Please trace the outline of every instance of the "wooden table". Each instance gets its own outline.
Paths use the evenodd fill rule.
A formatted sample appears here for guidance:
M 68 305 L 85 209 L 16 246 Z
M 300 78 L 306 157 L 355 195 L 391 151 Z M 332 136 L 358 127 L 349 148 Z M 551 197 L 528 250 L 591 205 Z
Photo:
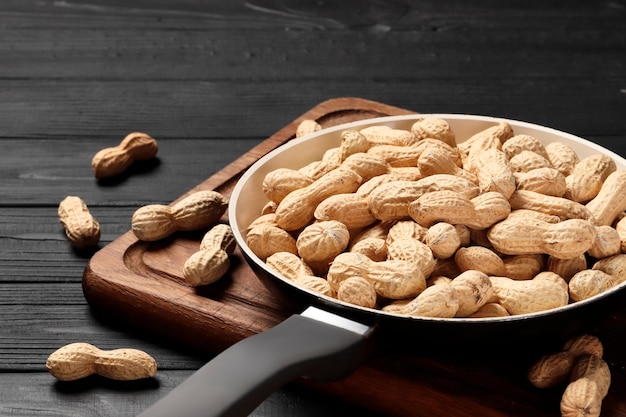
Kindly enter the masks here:
M 534 5 L 504 5 L 497 2 L 469 5 L 465 2 L 301 2 L 284 0 L 151 2 L 102 0 L 88 2 L 19 0 L 0 2 L 0 188 L 3 198 L 0 214 L 0 416 L 28 415 L 133 416 L 170 391 L 222 347 L 218 344 L 201 349 L 104 314 L 95 314 L 86 301 L 81 284 L 83 273 L 94 253 L 72 250 L 56 217 L 58 204 L 67 194 L 83 197 L 102 226 L 101 249 L 129 231 L 131 214 L 143 204 L 171 202 L 320 103 L 338 97 L 360 97 L 411 111 L 487 114 L 543 124 L 582 136 L 626 156 L 626 2 L 538 2 Z M 434 415 L 434 410 L 465 417 L 479 406 L 481 415 L 558 416 L 558 394 L 521 388 L 508 398 L 490 396 L 490 389 L 511 377 L 492 372 L 493 363 L 422 362 L 415 358 L 432 386 L 424 395 L 445 394 L 430 397 L 413 415 Z M 57 383 L 45 370 L 46 357 L 59 346 L 76 341 L 87 341 L 103 348 L 136 347 L 155 356 L 160 366 L 156 379 L 119 384 L 95 376 L 75 383 Z M 253 413 L 257 416 L 310 416 L 346 414 L 377 415 L 347 391 L 323 392 L 296 383 L 278 391 Z M 100 148 L 116 145 L 130 131 L 146 131 L 159 140 L 158 161 L 133 166 L 127 175 L 112 181 L 95 181 L 89 161 Z M 625 309 L 599 324 L 598 330 L 610 346 L 606 353 L 614 381 L 603 407 L 603 416 L 625 416 L 626 360 L 623 349 Z M 445 407 L 446 395 L 467 406 L 452 412 Z M 419 397 L 421 393 L 407 392 L 399 395 Z

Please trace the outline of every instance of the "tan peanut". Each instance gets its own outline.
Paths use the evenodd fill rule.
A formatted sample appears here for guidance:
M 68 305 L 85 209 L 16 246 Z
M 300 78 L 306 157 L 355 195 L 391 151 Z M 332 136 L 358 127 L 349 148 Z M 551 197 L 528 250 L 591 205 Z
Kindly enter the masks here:
M 475 312 L 466 317 L 473 318 L 484 318 L 503 317 L 510 316 L 510 313 L 501 305 L 497 303 L 486 303 L 480 308 Z
M 480 194 L 480 190 L 478 186 L 463 178 L 448 174 L 435 174 L 416 181 L 394 181 L 383 184 L 372 191 L 368 197 L 368 202 L 370 209 L 376 218 L 387 221 L 405 219 L 409 218 L 408 208 L 410 204 L 426 193 L 436 191 L 447 190 L 456 191 L 469 198 L 474 198 Z
M 113 177 L 122 173 L 131 166 L 134 161 L 140 161 L 149 160 L 155 157 L 158 151 L 158 146 L 156 141 L 150 136 L 144 133 L 138 132 L 132 132 L 125 137 L 118 146 L 103 149 L 95 154 L 92 160 L 92 167 L 94 176 L 98 179 Z
M 506 155 L 509 160 L 523 151 L 531 151 L 549 160 L 549 155 L 544 146 L 538 139 L 532 136 L 523 134 L 517 134 L 507 140 L 502 144 L 502 150 Z
M 420 241 L 424 241 L 428 230 L 429 229 L 417 223 L 412 220 L 400 220 L 393 223 L 389 229 L 386 238 L 388 244 L 392 243 L 395 239 L 404 238 L 412 238 L 416 239 Z
M 146 378 L 154 376 L 157 370 L 157 363 L 151 356 L 141 350 L 125 348 L 112 350 L 102 350 L 93 345 L 86 343 L 73 343 L 64 346 L 52 353 L 47 359 L 46 366 L 51 375 L 62 381 L 72 381 L 84 378 L 91 375 L 97 374 L 110 379 L 126 381 Z
M 307 225 L 314 217 L 314 213 L 317 206 L 324 200 L 332 195 L 343 193 L 350 193 L 355 191 L 361 183 L 362 179 L 356 172 L 350 170 L 336 169 L 324 175 L 308 186 L 294 191 L 288 194 L 279 204 L 276 210 L 276 220 L 279 226 L 288 231 L 292 231 L 300 229 Z
M 354 276 L 340 282 L 337 292 L 337 299 L 351 304 L 363 307 L 370 308 L 376 307 L 377 298 L 377 294 L 372 284 L 367 279 L 358 276 Z
M 326 221 L 333 220 L 341 222 L 349 229 L 355 229 L 368 226 L 378 221 L 371 211 L 367 199 L 355 193 L 342 193 L 331 196 L 324 200 L 315 208 L 314 217 L 319 221 Z
M 429 227 L 435 223 L 441 221 L 453 224 L 462 224 L 474 229 L 485 229 L 507 217 L 511 209 L 508 200 L 501 194 L 497 192 L 487 192 L 471 199 L 459 192 L 444 190 L 426 193 L 413 202 L 409 204 L 408 213 L 416 222 L 424 226 Z
M 301 173 L 315 180 L 336 169 L 341 165 L 342 160 L 342 151 L 340 147 L 331 148 L 324 152 L 321 160 L 313 162 L 299 169 Z
M 458 176 L 466 179 L 474 184 L 478 184 L 478 179 L 475 174 L 458 166 L 458 155 L 445 150 L 445 143 L 433 141 L 433 144 L 425 147 L 419 156 L 417 161 L 417 165 L 422 176 L 427 177 L 436 174 L 448 174 Z
M 411 237 L 404 237 L 395 239 L 387 244 L 387 251 L 388 255 L 387 259 L 392 260 L 401 260 L 411 262 L 417 264 L 425 278 L 429 277 L 434 269 L 436 262 L 434 255 L 430 247 L 421 241 Z
M 426 288 L 426 281 L 418 265 L 412 262 L 400 260 L 389 260 L 381 262 L 374 262 L 364 255 L 356 253 L 345 252 L 338 255 L 332 262 L 328 271 L 327 278 L 333 289 L 338 290 L 340 282 L 350 277 L 359 276 L 368 280 L 374 287 L 378 295 L 390 299 L 402 299 L 416 296 Z
M 626 254 L 617 254 L 597 261 L 593 265 L 591 269 L 586 269 L 579 272 L 574 275 L 569 282 L 569 290 L 572 301 L 578 301 L 586 299 L 602 293 L 618 285 L 626 280 Z
M 416 120 L 411 127 L 411 131 L 418 141 L 429 138 L 432 138 L 440 140 L 450 146 L 455 147 L 456 143 L 455 135 L 448 122 L 439 118 L 427 117 Z
M 249 230 L 246 237 L 246 242 L 249 247 L 256 256 L 263 260 L 267 259 L 269 256 L 278 252 L 287 252 L 297 254 L 298 252 L 295 238 L 285 230 L 276 226 L 269 224 L 261 224 Z
M 617 232 L 620 238 L 620 244 L 621 252 L 626 252 L 626 216 L 624 216 L 615 223 L 615 229 Z
M 508 163 L 505 153 L 497 148 L 493 148 L 484 151 L 476 156 L 477 163 L 476 172 L 477 180 L 482 192 L 496 191 L 502 194 L 508 199 L 516 189 L 516 178 Z
M 388 173 L 391 167 L 384 159 L 378 156 L 361 152 L 352 154 L 345 158 L 340 167 L 344 169 L 352 170 L 361 176 L 363 183 L 374 177 Z
M 455 225 L 444 222 L 437 222 L 426 230 L 425 242 L 432 252 L 433 255 L 438 259 L 444 259 L 452 257 L 459 249 L 462 243 L 461 238 Z
M 594 222 L 594 216 L 591 211 L 584 205 L 562 197 L 556 197 L 542 194 L 532 191 L 518 189 L 513 194 L 509 200 L 512 209 L 526 209 L 538 211 L 550 215 L 555 215 L 563 219 L 582 219 Z
M 306 135 L 311 134 L 318 131 L 322 128 L 320 124 L 315 120 L 310 119 L 306 119 L 301 121 L 298 125 L 296 129 L 296 134 L 295 132 L 296 139 Z
M 86 249 L 97 245 L 101 235 L 99 223 L 94 219 L 85 203 L 80 197 L 74 196 L 68 196 L 58 205 L 58 213 L 59 219 L 72 246 L 78 249 Z
M 507 256 L 503 258 L 504 267 L 505 271 L 504 276 L 517 280 L 524 280 L 531 279 L 541 272 L 544 268 L 545 262 L 543 255 L 515 255 Z
M 574 381 L 580 378 L 587 378 L 592 380 L 597 383 L 599 394 L 603 400 L 608 393 L 611 381 L 611 373 L 608 365 L 601 357 L 591 354 L 581 354 L 576 359 L 571 372 L 570 381 Z
M 619 170 L 611 173 L 604 182 L 597 195 L 590 201 L 586 205 L 597 225 L 612 225 L 619 215 L 626 210 L 626 171 Z
M 491 249 L 480 246 L 461 247 L 454 253 L 454 258 L 460 271 L 476 270 L 488 275 L 501 276 L 506 276 L 507 271 L 503 259 Z
M 341 160 L 343 161 L 350 155 L 358 153 L 367 152 L 372 145 L 368 141 L 364 135 L 358 131 L 354 130 L 346 130 L 341 132 L 341 145 L 340 143 Z
M 551 256 L 548 257 L 546 270 L 555 273 L 560 276 L 568 282 L 577 273 L 583 270 L 587 269 L 587 262 L 586 255 L 583 253 L 573 257 L 565 259 L 561 259 Z
M 621 240 L 618 231 L 614 228 L 607 225 L 595 227 L 596 233 L 596 238 L 593 244 L 588 250 L 588 254 L 596 259 L 600 259 L 619 254 L 621 251 Z
M 553 167 L 559 170 L 562 174 L 566 176 L 570 174 L 574 168 L 575 165 L 579 162 L 579 158 L 576 152 L 568 145 L 562 142 L 551 142 L 545 146 L 545 149 L 551 162 Z
M 512 157 L 509 161 L 509 165 L 512 171 L 517 173 L 521 173 L 530 171 L 535 169 L 544 168 L 552 168 L 552 165 L 550 161 L 541 155 L 531 151 L 524 150 L 518 154 Z
M 553 224 L 534 219 L 521 218 L 507 219 L 496 224 L 489 230 L 487 235 L 490 242 L 497 251 L 505 255 L 547 254 L 562 259 L 572 258 L 586 252 L 594 244 L 596 229 L 587 220 L 572 219 Z
M 297 189 L 303 188 L 311 184 L 314 180 L 300 171 L 286 168 L 278 168 L 265 175 L 262 185 L 262 189 L 265 195 L 273 202 L 278 203 L 289 193 Z
M 617 170 L 615 161 L 607 155 L 601 154 L 595 154 L 580 160 L 574 167 L 571 173 L 566 178 L 566 192 L 564 197 L 578 202 L 585 203 L 591 200 L 597 195 L 606 179 L 609 175 Z
M 369 143 L 373 145 L 388 145 L 409 146 L 415 144 L 416 140 L 415 136 L 409 131 L 401 129 L 395 129 L 385 125 L 374 125 L 360 130 L 360 133 L 365 136 Z
M 312 269 L 296 254 L 289 252 L 277 252 L 267 257 L 265 262 L 268 267 L 289 280 L 295 280 L 300 277 L 313 275 Z
M 425 317 L 429 317 L 450 318 L 454 317 L 458 309 L 458 300 L 455 289 L 451 284 L 445 283 L 429 286 L 413 299 L 397 300 L 383 307 L 382 311 L 394 314 Z
M 227 210 L 228 200 L 221 194 L 215 191 L 197 191 L 169 206 L 157 204 L 147 205 L 136 210 L 132 217 L 132 230 L 138 239 L 144 241 L 156 241 L 164 238 L 177 231 L 192 231 L 206 228 L 215 224 Z
M 596 356 L 602 358 L 604 353 L 604 348 L 602 343 L 598 337 L 590 334 L 583 334 L 571 338 L 566 341 L 562 349 L 569 352 L 575 356 L 579 356 L 585 354 L 595 355 Z
M 466 317 L 476 312 L 492 298 L 493 294 L 493 290 L 491 281 L 487 274 L 477 270 L 466 270 L 452 280 L 450 285 L 455 289 L 459 304 L 455 316 L 460 317 Z
M 316 276 L 312 275 L 298 276 L 294 281 L 296 284 L 301 286 L 316 293 L 327 296 L 332 298 L 336 298 L 336 292 L 330 285 L 327 280 L 321 277 Z
M 526 314 L 547 310 L 564 306 L 568 304 L 569 296 L 566 289 L 560 284 L 551 280 L 545 279 L 537 279 L 519 281 L 504 277 L 490 277 L 492 284 L 493 292 L 493 296 L 490 302 L 497 302 L 503 306 L 511 315 Z
M 580 378 L 567 386 L 562 396 L 560 404 L 561 417 L 599 417 L 601 412 L 601 407 L 602 401 L 597 384 L 593 380 L 586 378 Z
M 569 381 L 572 369 L 575 359 L 574 355 L 567 351 L 552 353 L 543 356 L 532 365 L 527 374 L 528 379 L 536 388 L 552 388 L 564 384 Z
M 359 253 L 366 255 L 369 258 L 374 261 L 383 261 L 387 259 L 388 253 L 386 239 L 374 237 L 363 239 L 350 246 L 350 252 Z
M 183 277 L 188 284 L 192 286 L 196 286 L 207 285 L 217 281 L 227 272 L 230 266 L 230 261 L 229 257 L 234 251 L 236 244 L 232 230 L 229 225 L 223 224 L 218 224 L 211 228 L 204 236 L 200 244 L 199 250 L 190 256 L 185 262 L 183 266 Z
M 474 172 L 478 167 L 479 163 L 475 160 L 476 156 L 489 149 L 502 149 L 502 144 L 513 136 L 513 131 L 510 125 L 506 122 L 500 122 L 498 124 L 485 129 L 473 135 L 465 141 L 457 144 L 457 148 L 463 161 L 463 166 L 468 170 Z
M 325 272 L 333 259 L 348 247 L 350 236 L 348 229 L 343 223 L 335 220 L 324 221 L 316 222 L 304 228 L 299 234 L 296 240 L 296 247 L 301 258 L 317 272 Z
M 562 197 L 565 195 L 567 187 L 566 182 L 566 177 L 559 171 L 554 168 L 548 167 L 543 167 L 541 168 L 532 169 L 526 172 L 515 174 L 517 189 L 521 190 L 532 191 L 541 194 L 557 197 Z

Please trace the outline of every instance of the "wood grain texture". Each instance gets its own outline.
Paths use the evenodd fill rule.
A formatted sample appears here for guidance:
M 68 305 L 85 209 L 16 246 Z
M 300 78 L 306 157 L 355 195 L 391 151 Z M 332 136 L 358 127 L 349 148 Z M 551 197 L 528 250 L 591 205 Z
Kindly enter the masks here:
M 55 214 L 59 200 L 70 194 L 83 196 L 103 225 L 102 247 L 127 232 L 131 213 L 142 204 L 170 201 L 220 170 L 319 102 L 336 97 L 361 97 L 416 111 L 488 114 L 536 122 L 586 137 L 626 156 L 626 41 L 624 0 L 597 2 L 582 1 L 500 2 L 369 0 L 364 1 L 252 0 L 247 1 L 87 0 L 7 0 L 0 3 L 0 374 L 0 416 L 132 415 L 168 391 L 205 359 L 207 355 L 126 327 L 119 320 L 93 315 L 81 292 L 82 271 L 93 253 L 77 253 L 68 246 Z M 153 352 L 167 369 L 160 373 L 156 386 L 119 386 L 95 379 L 84 385 L 56 385 L 42 369 L 48 352 L 77 339 L 107 346 L 125 345 Z M 144 130 L 160 140 L 159 164 L 134 167 L 125 178 L 105 184 L 92 179 L 88 162 L 97 150 L 115 143 L 131 130 Z M 307 388 L 289 387 L 269 399 L 253 416 L 373 414 Z M 534 416 L 526 404 L 544 404 L 547 416 L 558 416 L 554 394 L 538 392 L 529 397 L 519 392 L 503 405 L 487 392 L 481 405 L 466 399 L 468 410 L 449 412 L 451 416 L 487 407 L 502 413 L 513 407 L 522 416 Z M 425 391 L 421 398 L 429 407 L 446 406 L 437 390 L 444 386 L 457 396 L 471 380 L 440 380 L 436 368 L 424 372 Z M 615 395 L 625 391 L 623 352 L 613 347 L 606 353 L 617 382 L 605 404 L 604 416 L 626 415 Z M 600 333 L 614 347 L 625 326 L 623 319 L 613 318 Z M 406 395 L 420 396 L 419 392 L 404 392 L 401 378 L 394 387 Z M 481 374 L 480 366 L 465 365 L 468 373 Z M 342 396 L 351 397 L 350 386 L 343 386 Z

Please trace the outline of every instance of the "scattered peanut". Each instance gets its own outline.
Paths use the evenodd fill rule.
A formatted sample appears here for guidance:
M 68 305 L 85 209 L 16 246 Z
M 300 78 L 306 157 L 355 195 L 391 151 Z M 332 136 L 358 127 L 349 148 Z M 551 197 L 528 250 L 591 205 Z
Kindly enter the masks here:
M 68 196 L 58 205 L 58 216 L 68 238 L 73 246 L 78 249 L 86 249 L 97 245 L 101 235 L 99 223 L 94 219 L 85 203 L 80 197 L 74 196 Z
M 138 132 L 128 133 L 118 146 L 103 149 L 96 153 L 92 160 L 92 167 L 94 175 L 97 179 L 112 177 L 120 174 L 130 167 L 134 161 L 140 161 L 152 159 L 156 156 L 158 149 L 157 142 L 150 136 L 144 133 Z
M 296 139 L 301 137 L 318 131 L 322 128 L 320 124 L 316 121 L 311 119 L 306 119 L 301 121 L 298 125 L 296 129 Z
M 115 380 L 135 380 L 155 376 L 157 369 L 157 363 L 151 356 L 141 350 L 124 348 L 106 351 L 87 343 L 72 343 L 58 349 L 49 356 L 46 363 L 46 368 L 56 378 L 63 381 L 72 381 L 96 374 Z
M 144 206 L 135 211 L 132 217 L 132 230 L 138 239 L 144 241 L 156 241 L 164 238 L 177 231 L 190 231 L 203 229 L 215 224 L 226 211 L 228 203 L 226 198 L 221 194 L 215 191 L 197 191 L 170 206 L 155 204 Z
M 183 276 L 186 282 L 193 286 L 208 285 L 220 279 L 228 270 L 230 266 L 229 256 L 233 253 L 236 243 L 230 226 L 223 224 L 218 224 L 210 229 L 204 236 L 200 245 L 200 249 L 189 257 L 184 264 L 183 269 Z

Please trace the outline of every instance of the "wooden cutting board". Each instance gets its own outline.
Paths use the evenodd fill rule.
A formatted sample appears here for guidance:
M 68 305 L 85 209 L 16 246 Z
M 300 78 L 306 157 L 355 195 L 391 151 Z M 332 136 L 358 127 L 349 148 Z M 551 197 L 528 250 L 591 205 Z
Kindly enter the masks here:
M 94 255 L 85 270 L 83 280 L 84 293 L 91 306 L 110 315 L 117 315 L 136 325 L 174 341 L 212 354 L 216 354 L 242 339 L 267 330 L 292 314 L 261 284 L 238 251 L 233 255 L 230 273 L 215 285 L 196 289 L 186 285 L 181 277 L 184 261 L 197 250 L 202 236 L 197 234 L 177 234 L 162 241 L 151 243 L 140 242 L 129 231 Z M 340 382 L 325 384 L 301 381 L 305 385 L 390 416 L 460 417 L 481 415 L 486 417 L 523 416 L 558 416 L 559 393 L 540 391 L 531 387 L 524 377 L 529 363 L 536 358 L 512 357 L 506 353 L 494 356 L 465 355 L 463 346 L 458 346 L 458 355 L 414 355 L 404 352 L 376 350 L 353 375 Z M 415 113 L 407 110 L 358 98 L 337 98 L 317 105 L 232 163 L 179 198 L 199 190 L 216 190 L 228 196 L 242 173 L 253 163 L 268 152 L 295 137 L 296 128 L 303 119 L 314 119 L 324 127 L 374 117 Z M 626 405 L 613 401 L 614 415 L 605 405 L 604 416 L 619 415 Z

